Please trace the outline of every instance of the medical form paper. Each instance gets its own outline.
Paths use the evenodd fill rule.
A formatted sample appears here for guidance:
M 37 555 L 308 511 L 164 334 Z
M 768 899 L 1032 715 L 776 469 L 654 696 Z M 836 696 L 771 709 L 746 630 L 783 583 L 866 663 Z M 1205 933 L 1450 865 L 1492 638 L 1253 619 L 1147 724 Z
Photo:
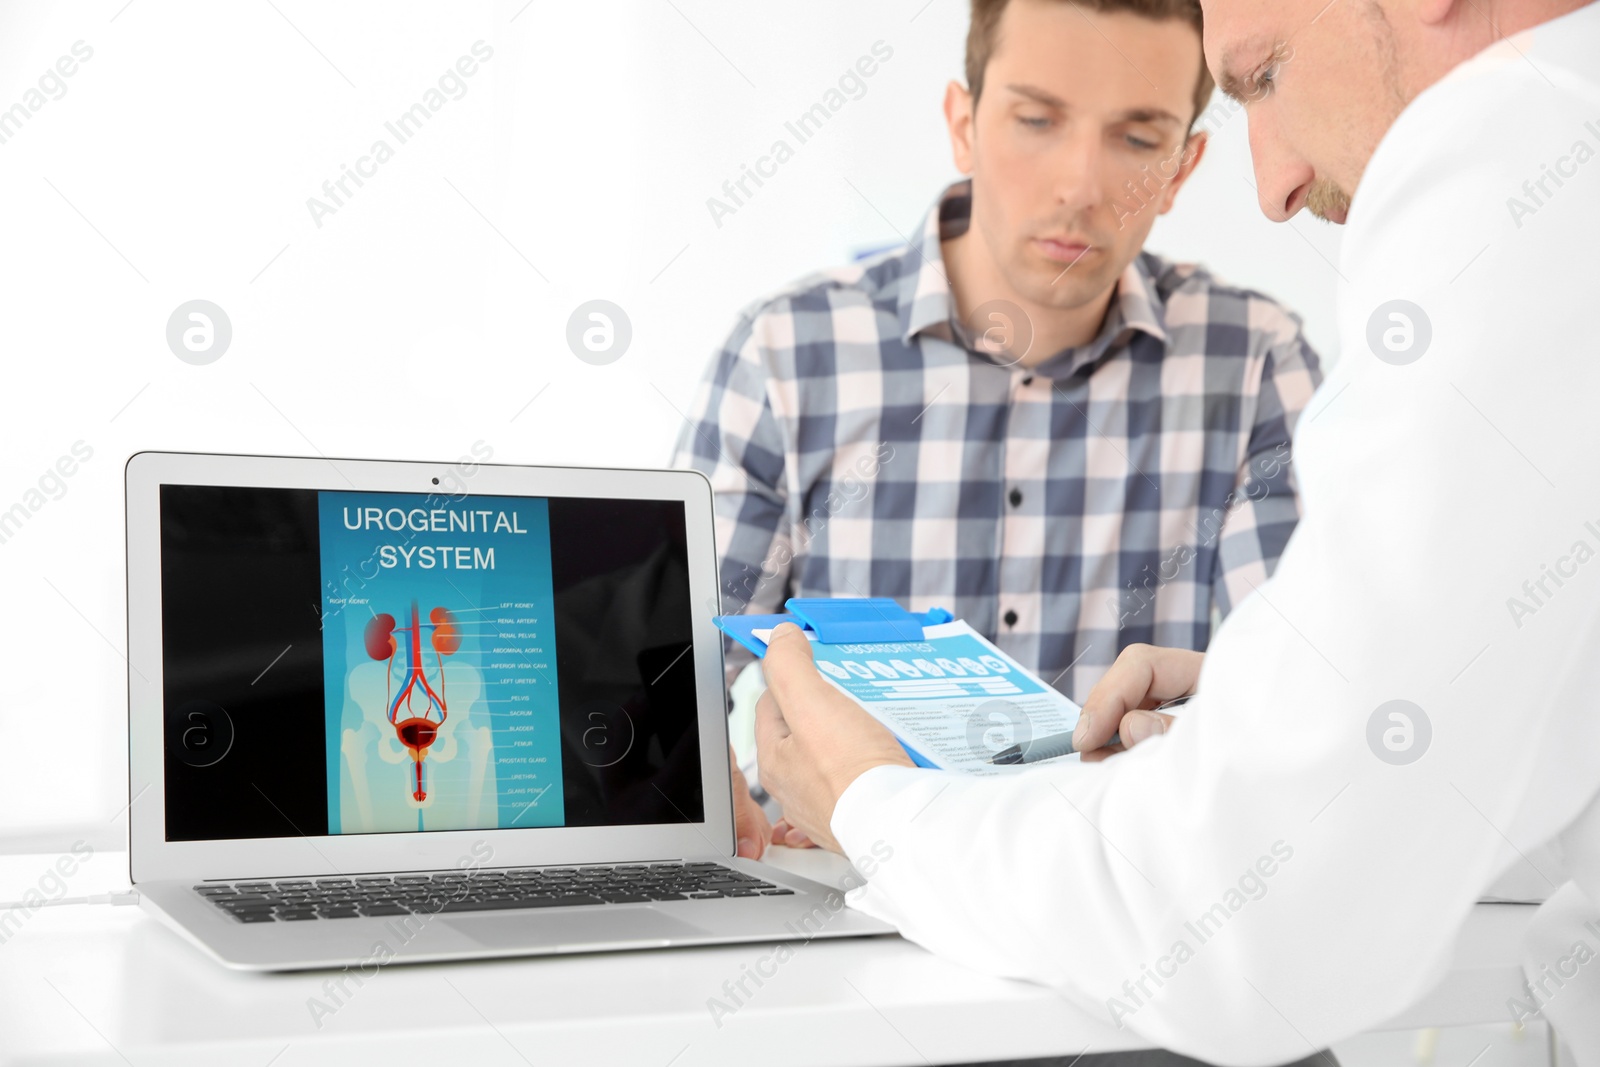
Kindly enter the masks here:
M 936 768 L 986 775 L 1016 773 L 1032 767 L 1078 759 L 1075 754 L 1025 765 L 995 766 L 986 761 L 1008 746 L 1073 730 L 1081 709 L 961 621 L 925 627 L 922 642 L 823 644 L 807 631 L 820 673 Z M 752 634 L 763 642 L 770 640 L 771 629 L 756 629 Z

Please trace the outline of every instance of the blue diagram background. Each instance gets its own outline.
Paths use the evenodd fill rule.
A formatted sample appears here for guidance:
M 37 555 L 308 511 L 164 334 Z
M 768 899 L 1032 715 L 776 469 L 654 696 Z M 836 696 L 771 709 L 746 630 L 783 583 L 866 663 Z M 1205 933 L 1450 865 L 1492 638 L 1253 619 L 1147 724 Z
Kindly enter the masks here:
M 417 494 L 322 492 L 319 496 L 327 762 L 330 834 L 341 833 L 341 792 L 352 786 L 341 752 L 342 734 L 363 724 L 362 710 L 348 695 L 349 672 L 372 661 L 364 649 L 364 629 L 374 614 L 392 613 L 400 626 L 408 625 L 411 602 L 417 601 L 423 621 L 434 606 L 443 606 L 455 614 L 463 638 L 458 652 L 446 658 L 444 671 L 467 664 L 479 671 L 494 745 L 497 797 L 485 828 L 563 824 L 558 691 L 556 685 L 554 614 L 547 501 L 538 498 L 470 497 L 458 500 Z M 523 532 L 429 532 L 347 529 L 345 507 L 437 511 L 476 511 L 507 514 Z M 459 546 L 494 550 L 494 569 L 380 567 L 381 546 Z M 394 790 L 410 798 L 410 761 L 393 768 Z M 431 670 L 436 658 L 424 634 L 424 662 Z M 508 658 L 503 647 L 507 642 L 521 646 Z M 526 628 L 529 619 L 537 620 L 537 633 Z M 420 810 L 416 829 L 426 829 Z M 512 699 L 520 715 L 512 722 Z

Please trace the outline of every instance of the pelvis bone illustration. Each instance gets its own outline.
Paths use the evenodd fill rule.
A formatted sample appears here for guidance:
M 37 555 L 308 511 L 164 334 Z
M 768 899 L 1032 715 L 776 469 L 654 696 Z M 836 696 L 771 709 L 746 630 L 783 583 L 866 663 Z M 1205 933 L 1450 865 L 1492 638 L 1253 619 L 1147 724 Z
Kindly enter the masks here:
M 440 727 L 448 717 L 443 659 L 459 650 L 462 640 L 453 614 L 441 606 L 431 609 L 428 623 L 420 622 L 418 604 L 414 601 L 410 608 L 410 626 L 398 627 L 396 619 L 387 613 L 375 615 L 365 627 L 364 640 L 367 653 L 373 660 L 388 660 L 386 716 L 413 759 L 415 788 L 411 796 L 420 803 L 428 797 L 424 786 L 423 763 Z M 429 631 L 429 641 L 436 654 L 437 692 L 429 679 L 422 657 L 422 632 Z M 403 646 L 405 655 L 398 692 L 395 688 L 395 658 Z

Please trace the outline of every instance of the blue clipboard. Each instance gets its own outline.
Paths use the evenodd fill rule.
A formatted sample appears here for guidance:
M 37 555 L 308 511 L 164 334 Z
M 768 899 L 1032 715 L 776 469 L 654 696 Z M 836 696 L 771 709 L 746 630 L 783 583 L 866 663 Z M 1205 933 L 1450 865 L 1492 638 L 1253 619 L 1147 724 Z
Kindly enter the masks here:
M 939 607 L 923 613 L 910 613 L 891 598 L 872 597 L 868 598 L 792 598 L 786 601 L 787 614 L 752 615 L 748 614 L 716 616 L 713 620 L 716 626 L 760 658 L 767 652 L 767 644 L 755 635 L 754 630 L 769 630 L 783 623 L 791 623 L 816 634 L 818 642 L 827 644 L 886 643 L 924 640 L 922 628 L 955 621 L 951 613 Z M 933 768 L 934 764 L 897 737 L 898 742 L 917 766 Z

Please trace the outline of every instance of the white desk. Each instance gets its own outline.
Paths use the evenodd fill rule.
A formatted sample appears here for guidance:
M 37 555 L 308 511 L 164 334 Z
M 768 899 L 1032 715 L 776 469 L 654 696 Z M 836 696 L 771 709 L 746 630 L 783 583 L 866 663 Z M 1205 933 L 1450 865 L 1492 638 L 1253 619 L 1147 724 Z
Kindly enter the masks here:
M 334 1015 L 315 1023 L 307 999 L 322 996 L 331 972 L 263 976 L 225 971 L 136 907 L 52 907 L 34 913 L 0 949 L 0 1064 L 253 1065 L 283 1067 L 329 1064 L 437 1065 L 614 1064 L 629 1067 L 943 1063 L 1136 1048 L 1130 1035 L 1085 1017 L 1043 988 L 976 974 L 895 937 L 805 944 L 732 1016 L 715 1025 L 706 1002 L 773 946 L 758 945 L 386 968 L 356 988 Z M 1393 1028 L 1503 1021 L 1506 998 L 1520 991 L 1519 940 L 1534 908 L 1520 905 L 1481 905 L 1458 945 L 1456 966 L 1437 990 L 1392 1021 Z M 775 849 L 771 861 L 820 880 L 836 881 L 844 862 L 829 854 Z M 127 867 L 121 854 L 101 853 L 68 888 L 71 896 L 96 891 Z M 0 868 L 5 900 L 47 867 L 52 857 L 9 857 Z

